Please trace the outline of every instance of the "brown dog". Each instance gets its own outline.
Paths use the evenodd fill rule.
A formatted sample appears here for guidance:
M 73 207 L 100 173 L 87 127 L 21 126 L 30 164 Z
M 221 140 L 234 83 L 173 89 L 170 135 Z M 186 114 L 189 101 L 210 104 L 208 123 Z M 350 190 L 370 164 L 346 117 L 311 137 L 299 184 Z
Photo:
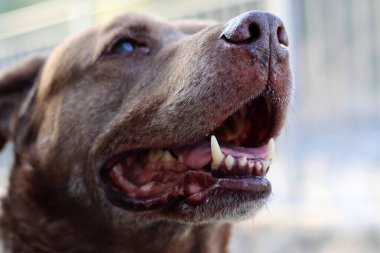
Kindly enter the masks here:
M 287 36 L 282 22 L 271 14 L 259 12 L 248 12 L 220 25 L 203 22 L 166 22 L 140 14 L 129 14 L 117 17 L 107 24 L 90 29 L 58 46 L 47 59 L 33 58 L 5 73 L 0 80 L 0 143 L 2 147 L 7 140 L 15 142 L 15 163 L 12 171 L 9 191 L 2 204 L 1 230 L 6 252 L 18 253 L 47 252 L 128 252 L 155 253 L 226 252 L 229 233 L 228 222 L 248 217 L 261 207 L 271 192 L 271 186 L 265 176 L 273 156 L 274 140 L 282 126 L 291 95 L 291 81 L 287 49 Z

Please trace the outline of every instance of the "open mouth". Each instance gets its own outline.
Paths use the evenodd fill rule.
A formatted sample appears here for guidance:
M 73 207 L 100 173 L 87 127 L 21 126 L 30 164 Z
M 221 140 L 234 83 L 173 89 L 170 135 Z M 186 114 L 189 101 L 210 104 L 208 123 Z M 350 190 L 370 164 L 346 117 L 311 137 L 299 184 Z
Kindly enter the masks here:
M 274 154 L 275 145 L 273 137 L 276 132 L 276 115 L 272 110 L 270 100 L 261 95 L 248 103 L 231 115 L 217 128 L 204 138 L 186 146 L 164 149 L 148 149 L 129 151 L 114 156 L 107 161 L 101 172 L 106 194 L 111 202 L 122 207 L 137 210 L 143 210 L 160 207 L 179 201 L 184 201 L 189 205 L 196 206 L 206 202 L 211 191 L 218 189 L 239 194 L 247 194 L 254 200 L 264 198 L 270 194 L 271 188 L 269 181 L 265 177 L 270 167 Z

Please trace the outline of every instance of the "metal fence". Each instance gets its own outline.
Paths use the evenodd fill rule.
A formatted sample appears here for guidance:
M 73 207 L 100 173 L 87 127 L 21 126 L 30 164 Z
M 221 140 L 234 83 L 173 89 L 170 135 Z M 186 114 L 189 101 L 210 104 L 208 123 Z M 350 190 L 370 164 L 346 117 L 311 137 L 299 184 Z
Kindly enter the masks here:
M 66 37 L 110 16 L 126 10 L 141 10 L 171 19 L 180 18 L 201 18 L 221 20 L 227 20 L 240 13 L 253 9 L 262 9 L 272 11 L 273 7 L 281 5 L 281 16 L 289 21 L 286 25 L 291 32 L 291 42 L 292 60 L 298 96 L 295 106 L 304 119 L 313 122 L 327 121 L 332 118 L 369 117 L 380 115 L 380 0 L 323 0 L 319 1 L 309 0 L 272 0 L 206 1 L 196 0 L 191 3 L 187 1 L 163 0 L 159 1 L 145 0 L 130 1 L 110 0 L 103 6 L 99 6 L 88 0 L 80 1 L 69 0 L 67 1 L 51 1 L 8 13 L 0 15 L 0 71 L 29 54 L 47 52 Z
M 304 118 L 312 122 L 337 118 L 344 120 L 351 117 L 378 117 L 380 110 L 380 1 L 374 0 L 323 0 L 319 1 L 309 0 L 293 0 L 293 11 L 297 21 L 293 23 L 294 29 L 298 32 L 294 34 L 296 45 L 295 72 L 298 83 L 302 107 L 300 112 Z
M 69 0 L 67 1 L 52 1 L 44 3 L 0 15 L 0 71 L 13 64 L 28 55 L 36 53 L 46 53 L 68 36 L 80 31 L 89 26 L 108 17 L 124 11 L 131 11 L 139 10 L 155 14 L 169 19 L 184 18 L 197 18 L 217 20 L 227 20 L 243 12 L 254 9 L 259 9 L 263 7 L 263 1 L 254 0 L 224 1 L 223 4 L 211 4 L 218 1 L 212 1 L 207 4 L 194 3 L 190 6 L 199 6 L 190 10 L 183 7 L 187 1 L 161 0 L 162 1 L 142 0 L 133 2 L 129 1 L 118 1 L 114 8 L 102 8 L 97 11 L 97 6 L 91 0 L 79 1 Z M 17 20 L 25 18 L 25 16 L 31 20 L 31 25 L 27 22 L 21 23 Z M 39 15 L 46 16 L 42 20 L 34 17 Z M 112 1 L 108 4 L 112 6 Z M 167 7 L 160 9 L 163 6 Z M 168 6 L 171 6 L 168 11 Z

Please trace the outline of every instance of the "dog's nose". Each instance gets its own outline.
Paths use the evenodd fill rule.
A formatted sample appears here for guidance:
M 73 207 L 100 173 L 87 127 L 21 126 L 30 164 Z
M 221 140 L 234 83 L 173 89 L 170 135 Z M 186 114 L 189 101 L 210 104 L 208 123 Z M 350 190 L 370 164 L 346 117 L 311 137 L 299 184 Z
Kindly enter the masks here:
M 244 13 L 230 20 L 223 31 L 221 38 L 232 44 L 255 44 L 261 46 L 265 46 L 278 47 L 281 45 L 288 46 L 288 39 L 287 34 L 285 28 L 281 19 L 274 15 L 269 13 L 257 11 L 252 11 L 250 12 Z

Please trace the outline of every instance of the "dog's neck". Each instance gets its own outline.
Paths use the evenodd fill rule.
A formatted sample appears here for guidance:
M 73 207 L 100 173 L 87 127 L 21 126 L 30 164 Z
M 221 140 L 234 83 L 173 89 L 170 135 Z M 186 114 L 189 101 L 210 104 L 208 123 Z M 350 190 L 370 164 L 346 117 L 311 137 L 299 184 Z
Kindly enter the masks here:
M 230 224 L 211 224 L 199 226 L 187 225 L 164 221 L 154 223 L 137 228 L 132 226 L 122 229 L 116 229 L 90 209 L 84 209 L 79 205 L 72 203 L 65 193 L 52 186 L 53 182 L 43 182 L 43 175 L 35 175 L 30 171 L 22 169 L 13 169 L 11 184 L 8 195 L 3 199 L 3 212 L 1 220 L 1 230 L 5 246 L 10 253 L 20 252 L 28 253 L 41 252 L 75 252 L 88 253 L 99 252 L 158 253 L 170 252 L 183 253 L 226 253 L 230 229 Z
M 229 235 L 230 225 L 226 224 L 213 224 L 198 226 L 183 225 L 164 222 L 160 222 L 149 227 L 143 230 L 135 231 L 132 233 L 127 233 L 120 238 L 128 238 L 137 242 L 128 252 L 161 252 L 192 253 L 227 253 L 227 246 Z M 124 246 L 120 245 L 122 247 L 114 252 L 123 252 L 122 250 Z

